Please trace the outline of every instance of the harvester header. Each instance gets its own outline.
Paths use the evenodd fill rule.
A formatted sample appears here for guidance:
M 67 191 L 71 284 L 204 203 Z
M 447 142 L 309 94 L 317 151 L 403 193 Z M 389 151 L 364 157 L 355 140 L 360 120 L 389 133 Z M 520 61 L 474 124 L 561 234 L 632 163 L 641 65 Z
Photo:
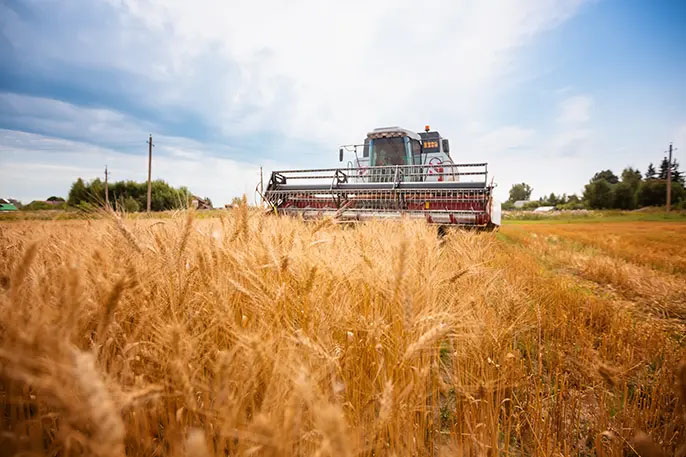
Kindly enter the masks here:
M 353 145 L 354 159 L 347 162 L 347 167 L 335 168 L 273 171 L 270 177 L 264 197 L 276 214 L 297 215 L 309 219 L 331 216 L 342 221 L 359 221 L 373 219 L 396 219 L 404 217 L 422 219 L 432 224 L 473 226 L 491 228 L 500 224 L 500 204 L 494 201 L 492 195 L 493 185 L 488 183 L 488 167 L 486 163 L 456 164 L 450 157 L 448 140 L 441 137 L 439 133 L 428 130 L 418 133 L 397 127 L 384 127 L 369 132 L 363 144 Z M 343 162 L 344 148 L 340 148 L 340 158 Z M 357 154 L 358 146 L 362 148 L 362 157 Z

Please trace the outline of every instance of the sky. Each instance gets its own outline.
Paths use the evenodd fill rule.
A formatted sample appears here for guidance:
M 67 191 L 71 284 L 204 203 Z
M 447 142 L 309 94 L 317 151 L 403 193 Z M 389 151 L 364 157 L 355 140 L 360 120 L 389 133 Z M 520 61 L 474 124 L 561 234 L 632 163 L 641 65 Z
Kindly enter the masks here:
M 54 195 L 66 197 L 73 180 L 103 178 L 106 164 L 113 180 L 145 180 L 147 176 L 147 138 L 153 135 L 153 179 L 162 179 L 175 186 L 187 185 L 195 195 L 210 197 L 217 207 L 244 193 L 253 201 L 261 165 L 266 177 L 273 169 L 337 167 L 339 144 L 360 143 L 372 128 L 397 125 L 420 132 L 427 123 L 451 141 L 451 156 L 457 163 L 488 162 L 499 199 L 506 200 L 511 185 L 524 181 L 532 186 L 534 199 L 552 193 L 580 193 L 594 172 L 609 168 L 618 173 L 629 165 L 645 171 L 649 162 L 659 163 L 671 141 L 678 148 L 674 157 L 686 166 L 686 2 L 615 0 L 391 1 L 253 0 L 0 0 L 0 197 L 29 201 Z

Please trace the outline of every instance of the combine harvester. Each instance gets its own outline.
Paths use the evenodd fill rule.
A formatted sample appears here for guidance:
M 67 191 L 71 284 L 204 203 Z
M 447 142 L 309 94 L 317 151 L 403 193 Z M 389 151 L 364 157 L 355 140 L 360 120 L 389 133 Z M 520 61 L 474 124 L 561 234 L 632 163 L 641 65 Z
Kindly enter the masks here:
M 492 229 L 501 224 L 501 206 L 492 197 L 493 184 L 488 182 L 487 163 L 455 164 L 449 154 L 449 142 L 427 126 L 425 132 L 417 133 L 397 127 L 379 128 L 369 133 L 363 144 L 340 147 L 338 161 L 343 162 L 344 148 L 354 152 L 355 158 L 343 168 L 273 171 L 263 196 L 276 214 L 299 215 L 306 219 L 329 217 L 345 222 L 379 219 L 398 219 L 404 217 L 423 219 L 432 224 L 464 226 Z M 363 149 L 362 157 L 358 156 L 358 146 Z

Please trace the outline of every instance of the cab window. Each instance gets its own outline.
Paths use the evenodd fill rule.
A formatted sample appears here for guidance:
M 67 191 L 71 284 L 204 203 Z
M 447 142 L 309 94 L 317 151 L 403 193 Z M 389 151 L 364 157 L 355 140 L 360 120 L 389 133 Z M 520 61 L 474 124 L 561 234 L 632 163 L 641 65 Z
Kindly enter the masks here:
M 420 165 L 421 163 L 421 154 L 422 150 L 421 146 L 421 142 L 420 142 L 416 140 L 410 140 L 412 151 L 413 166 L 414 165 Z
M 372 144 L 374 165 L 377 166 L 400 165 L 407 165 L 406 161 L 405 144 L 404 138 L 400 137 L 395 137 L 391 138 L 382 138 L 374 139 Z

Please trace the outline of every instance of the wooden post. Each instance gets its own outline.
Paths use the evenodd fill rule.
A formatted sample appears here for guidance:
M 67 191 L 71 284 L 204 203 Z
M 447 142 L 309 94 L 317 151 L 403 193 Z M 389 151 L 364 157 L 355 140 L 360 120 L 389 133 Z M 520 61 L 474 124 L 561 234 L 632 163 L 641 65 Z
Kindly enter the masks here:
M 673 146 L 670 142 L 669 151 L 668 162 L 667 177 L 667 181 L 666 212 L 670 212 L 671 206 L 671 176 L 672 158 L 672 154 Z
M 151 172 L 152 150 L 153 145 L 152 142 L 152 138 L 151 133 L 148 140 L 149 152 L 148 170 L 147 193 L 147 212 L 150 213 L 151 209 Z
M 105 199 L 106 207 L 108 210 L 110 206 L 109 202 L 108 183 L 108 171 L 107 166 L 106 164 L 105 171 Z

